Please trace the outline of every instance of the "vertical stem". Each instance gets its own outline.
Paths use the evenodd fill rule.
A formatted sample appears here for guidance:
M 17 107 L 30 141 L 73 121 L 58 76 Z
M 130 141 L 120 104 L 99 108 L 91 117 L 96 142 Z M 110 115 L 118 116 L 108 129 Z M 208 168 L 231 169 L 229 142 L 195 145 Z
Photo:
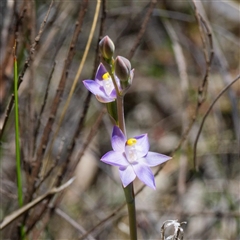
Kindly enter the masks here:
M 124 190 L 127 205 L 128 209 L 129 223 L 130 235 L 130 239 L 133 240 L 137 240 L 137 228 L 136 217 L 135 200 L 133 184 L 133 182 L 131 182 L 127 187 L 123 188 Z M 117 82 L 114 75 L 114 67 L 111 62 L 109 66 L 108 64 L 110 63 L 105 63 L 103 62 L 111 77 L 117 94 L 117 100 L 116 98 L 117 104 L 118 125 L 120 129 L 121 129 L 125 136 L 126 136 L 125 122 L 124 113 L 124 94 L 121 93 L 118 87 Z M 110 61 L 113 62 L 113 59 Z
M 124 190 L 126 201 L 128 209 L 129 223 L 130 235 L 130 239 L 133 240 L 137 240 L 137 228 L 136 217 L 135 200 L 133 184 L 133 182 L 131 182 L 127 187 L 123 188 Z M 125 122 L 124 113 L 124 97 L 122 96 L 117 96 L 117 107 L 118 117 L 119 127 L 126 136 Z
M 128 209 L 129 224 L 130 234 L 130 239 L 133 240 L 137 240 L 137 228 L 136 217 L 135 200 L 133 185 L 133 182 L 131 182 L 127 187 L 123 188 L 124 190 L 126 201 Z
M 14 88 L 15 106 L 15 135 L 16 153 L 16 161 L 17 177 L 18 195 L 18 203 L 20 208 L 23 204 L 22 187 L 21 171 L 20 152 L 19 133 L 19 122 L 18 115 L 19 117 L 18 108 L 18 86 L 17 67 L 17 61 L 15 56 L 14 58 Z
M 121 129 L 125 136 L 126 136 L 125 122 L 124 113 L 124 97 L 122 96 L 118 96 L 117 99 L 117 108 L 118 120 L 119 128 Z
M 19 138 L 20 140 L 19 133 L 19 120 L 18 115 L 19 117 L 18 106 L 18 80 L 17 61 L 15 51 L 16 44 L 15 43 L 14 50 L 14 90 L 15 110 L 15 143 L 16 151 L 15 149 L 16 155 L 16 163 L 17 179 L 18 199 L 18 204 L 20 208 L 21 206 L 22 208 L 23 204 L 22 183 L 21 170 L 20 149 L 20 145 Z M 21 235 L 21 239 L 25 239 L 25 233 L 24 228 L 21 224 L 20 231 Z

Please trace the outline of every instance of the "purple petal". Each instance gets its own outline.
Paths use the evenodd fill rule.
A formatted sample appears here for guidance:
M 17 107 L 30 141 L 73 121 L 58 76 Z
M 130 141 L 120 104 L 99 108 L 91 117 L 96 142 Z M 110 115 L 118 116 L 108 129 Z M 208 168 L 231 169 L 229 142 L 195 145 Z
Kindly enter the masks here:
M 137 164 L 133 164 L 132 166 L 138 178 L 144 183 L 148 186 L 154 189 L 156 189 L 155 184 L 154 176 L 150 168 L 144 164 L 143 163 L 139 163 Z
M 147 156 L 142 160 L 147 166 L 152 167 L 159 165 L 171 159 L 171 157 L 161 154 L 153 152 L 148 152 Z
M 98 83 L 93 80 L 84 80 L 83 83 L 86 88 L 95 95 L 97 94 L 101 94 L 102 90 L 101 92 L 100 86 L 101 87 Z
M 129 167 L 123 168 L 119 168 L 120 177 L 123 185 L 125 187 L 131 183 L 132 182 L 133 182 L 136 177 L 136 174 L 135 174 L 133 169 L 131 165 L 127 166 Z
M 110 96 L 112 98 L 115 100 L 117 97 L 116 91 L 115 88 L 114 88 L 111 93 Z
M 128 161 L 126 159 L 123 154 L 123 153 L 120 152 L 110 151 L 108 152 L 100 159 L 101 161 L 111 165 L 121 167 L 125 167 L 129 165 Z
M 95 76 L 95 80 L 98 82 L 103 80 L 102 76 L 107 72 L 107 71 L 102 63 L 100 63 Z
M 96 95 L 96 97 L 98 101 L 103 103 L 107 103 L 115 101 L 115 98 L 105 96 L 101 95 Z
M 114 126 L 113 129 L 111 142 L 113 150 L 119 152 L 125 152 L 125 146 L 126 140 L 127 140 L 125 136 L 121 130 L 121 129 L 116 126 Z
M 135 139 L 137 139 L 136 150 L 137 148 L 138 153 L 138 157 L 140 158 L 146 156 L 149 150 L 149 143 L 147 134 L 143 134 L 143 135 L 136 136 Z
M 109 97 L 106 95 L 103 89 L 96 81 L 92 80 L 84 80 L 83 83 L 86 88 L 95 95 L 98 100 L 99 101 L 104 103 L 111 102 L 115 100 L 115 98 Z

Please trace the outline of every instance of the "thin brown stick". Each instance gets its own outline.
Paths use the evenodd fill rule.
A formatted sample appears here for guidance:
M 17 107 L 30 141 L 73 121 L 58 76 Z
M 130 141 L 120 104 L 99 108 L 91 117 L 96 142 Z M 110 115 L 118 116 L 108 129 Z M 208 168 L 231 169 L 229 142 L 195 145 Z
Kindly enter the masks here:
M 136 39 L 134 44 L 130 51 L 129 55 L 128 56 L 129 61 L 133 56 L 136 50 L 140 44 L 142 38 L 146 30 L 147 24 L 150 18 L 154 8 L 155 7 L 157 2 L 156 0 L 152 0 L 149 7 L 145 17 L 141 26 L 141 28 L 138 34 L 137 39 Z
M 102 39 L 105 26 L 106 16 L 107 18 L 106 4 L 106 0 L 103 0 L 102 3 L 102 7 L 100 27 L 99 32 L 98 41 L 99 43 L 101 39 Z M 94 79 L 95 75 L 99 62 L 100 57 L 99 48 L 99 44 L 97 44 L 95 53 L 94 70 L 92 75 L 92 79 Z
M 199 13 L 195 3 L 195 0 L 192 0 L 194 7 L 194 12 L 197 19 L 200 32 L 201 39 L 202 39 L 204 55 L 205 56 L 206 66 L 205 74 L 201 85 L 198 90 L 198 104 L 196 108 L 195 116 L 197 116 L 200 108 L 206 98 L 207 88 L 208 82 L 208 78 L 212 61 L 213 59 L 214 52 L 213 51 L 213 46 L 212 35 L 210 29 L 210 28 L 207 23 L 204 19 Z M 203 30 L 202 25 L 202 23 L 205 28 L 208 40 L 209 40 L 209 47 L 210 55 L 208 52 L 207 48 L 205 32 Z M 194 166 L 196 170 L 197 168 L 196 162 L 194 157 Z
M 68 149 L 68 152 L 71 153 L 75 145 L 75 142 L 78 138 L 82 131 L 84 124 L 86 116 L 89 106 L 90 100 L 92 95 L 89 91 L 84 102 L 84 106 L 82 114 L 80 118 L 78 129 L 76 131 L 71 144 L 70 145 Z M 52 209 L 50 212 L 48 211 L 43 220 L 42 224 L 42 228 L 38 231 L 38 236 L 40 233 L 45 227 L 50 219 L 51 216 L 54 212 L 55 207 L 61 202 L 63 194 L 62 196 L 59 196 L 54 204 Z M 102 9 L 102 14 L 100 26 L 99 36 L 99 40 L 100 40 L 104 30 L 104 26 L 106 18 L 106 0 L 103 0 Z M 98 66 L 99 60 L 99 46 L 97 46 L 96 51 L 94 65 L 93 77 L 94 79 L 95 72 Z M 71 157 L 72 156 L 69 156 L 69 160 Z M 57 183 L 59 181 L 58 179 Z M 48 206 L 46 205 L 45 205 L 46 207 Z M 44 176 L 44 178 L 43 181 L 45 178 Z
M 229 85 L 227 84 L 231 83 L 232 79 L 231 75 L 228 70 L 229 67 L 226 58 L 219 45 L 217 37 L 213 34 L 213 39 L 215 44 L 214 46 L 216 59 L 220 63 L 217 65 L 221 74 L 224 85 Z M 239 141 L 239 139 L 240 135 L 238 134 L 239 130 L 239 113 L 237 99 L 236 93 L 230 88 L 229 87 L 228 94 L 232 109 L 232 113 L 233 125 L 236 135 L 237 140 Z M 208 24 L 208 25 L 211 30 L 211 27 L 207 18 L 201 1 L 195 1 L 195 4 L 198 8 L 201 13 L 201 14 L 205 19 Z
M 5 48 L 7 50 L 5 53 L 5 55 L 2 62 L 0 66 L 0 72 L 3 73 L 0 79 L 0 84 L 2 80 L 3 82 L 3 78 L 7 76 L 5 76 L 6 73 L 5 69 L 6 69 L 9 62 L 12 62 L 12 47 L 15 43 L 16 40 L 16 45 L 18 42 L 18 38 L 19 32 L 18 32 L 24 18 L 27 10 L 26 6 L 24 6 L 24 1 L 22 4 L 21 9 L 21 14 L 18 13 L 16 7 L 16 1 L 14 1 L 13 11 L 12 12 L 11 17 L 13 20 L 11 24 L 9 24 L 9 25 L 7 33 L 7 38 L 6 36 L 7 42 Z M 17 46 L 16 47 L 16 53 L 17 51 Z
M 77 230 L 81 233 L 86 233 L 86 230 L 78 223 L 67 214 L 59 208 L 55 208 L 55 213 L 62 218 Z M 94 240 L 95 238 L 89 234 L 88 237 L 89 240 Z
M 47 13 L 40 27 L 38 34 L 35 39 L 33 44 L 32 44 L 30 48 L 30 52 L 29 56 L 25 62 L 23 69 L 21 72 L 21 73 L 18 78 L 18 88 L 19 88 L 23 80 L 23 78 L 27 69 L 29 66 L 32 59 L 32 55 L 34 54 L 36 46 L 37 46 L 44 30 L 44 28 L 51 10 L 53 4 L 53 0 L 52 0 Z M 1 140 L 7 123 L 9 118 L 10 113 L 12 109 L 14 102 L 14 96 L 12 93 L 11 99 L 7 107 L 5 117 L 3 121 L 3 125 L 1 130 L 0 133 L 0 138 Z
M 90 100 L 92 95 L 89 91 L 84 102 L 84 107 L 79 123 L 78 128 L 75 132 L 72 142 L 68 148 L 67 151 L 68 149 L 69 154 L 73 154 L 72 153 L 72 152 L 77 140 L 79 137 L 82 131 L 84 124 L 86 116 L 89 106 Z M 106 18 L 106 0 L 103 1 L 102 9 L 102 13 L 100 29 L 99 34 L 99 41 L 101 38 L 102 33 L 103 35 L 104 26 Z M 98 65 L 99 59 L 98 54 L 99 46 L 97 46 L 95 57 L 95 63 L 94 65 L 93 78 Z M 96 123 L 98 125 L 103 116 L 102 114 L 106 113 L 105 112 L 105 110 L 103 110 L 100 115 Z M 69 155 L 67 158 L 66 162 L 70 162 L 71 156 L 72 155 Z M 66 171 L 66 166 L 69 164 L 65 164 L 67 165 L 61 168 L 64 170 L 65 169 Z M 90 136 L 88 140 L 90 143 L 91 139 Z M 96 129 L 96 127 L 93 127 L 93 129 Z M 92 133 L 89 134 L 92 136 Z M 59 181 L 58 179 L 57 184 Z M 79 160 L 81 159 L 79 158 L 78 158 Z
M 79 237 L 79 240 L 83 240 L 84 239 L 91 233 L 101 226 L 101 225 L 105 223 L 111 219 L 119 213 L 121 209 L 122 210 L 125 206 L 126 204 L 125 202 L 117 208 L 110 214 L 105 218 L 102 220 L 97 224 L 89 230 L 86 233 Z
M 27 96 L 28 100 L 27 105 L 28 109 L 28 113 L 26 115 L 27 122 L 28 122 L 26 130 L 28 138 L 27 141 L 28 150 L 27 159 L 28 162 L 31 162 L 33 157 L 34 137 L 34 102 L 33 98 L 34 92 L 34 84 L 35 70 L 33 64 L 31 64 L 29 68 L 30 77 L 29 78 L 29 84 Z M 36 35 L 36 30 L 35 32 L 36 26 L 36 21 L 35 2 L 31 0 L 28 0 L 28 18 L 29 24 L 28 22 L 29 27 L 31 42 L 34 42 L 34 39 Z M 31 62 L 33 62 L 33 56 L 34 55 L 30 54 Z
M 205 114 L 201 122 L 196 138 L 194 144 L 193 155 L 193 159 L 196 164 L 196 168 L 198 166 L 197 163 L 196 159 L 197 153 L 197 145 L 202 129 L 207 117 L 212 109 L 214 105 L 223 94 L 236 82 L 240 79 L 240 75 L 239 74 L 236 78 L 223 89 L 222 90 L 217 96 L 211 104 Z
M 58 187 L 55 187 L 50 190 L 44 194 L 36 198 L 36 199 L 17 210 L 12 213 L 4 218 L 0 225 L 0 230 L 1 230 L 8 226 L 9 224 L 22 215 L 27 211 L 28 211 L 42 201 L 47 198 L 53 195 L 62 191 L 70 185 L 74 180 L 74 178 L 72 178 L 69 180 L 64 184 Z
M 76 167 L 80 160 L 85 150 L 95 135 L 101 122 L 102 118 L 106 111 L 105 108 L 100 114 L 89 134 L 80 152 L 77 157 L 77 159 L 69 171 L 69 164 L 72 157 L 73 151 L 72 151 L 78 138 L 78 135 L 82 132 L 79 130 L 82 130 L 81 123 L 81 119 L 80 121 L 79 128 L 76 132 L 75 136 L 71 145 L 69 146 L 68 151 L 68 155 L 59 173 L 58 174 L 56 181 L 54 185 L 59 186 L 67 172 L 68 172 L 67 177 L 72 176 L 74 172 Z M 35 215 L 28 225 L 27 226 L 27 234 L 42 217 L 46 212 L 46 210 L 51 199 L 49 197 L 48 202 L 47 202 L 43 205 L 41 209 L 40 214 Z M 52 207 L 51 210 L 50 214 L 54 213 L 54 208 L 61 202 L 63 195 L 64 194 L 60 194 L 57 198 Z M 48 221 L 45 221 L 46 225 Z M 51 218 L 47 217 L 48 220 Z
M 33 150 L 34 149 L 36 148 L 36 144 L 37 138 L 39 132 L 40 124 L 42 116 L 43 113 L 45 108 L 48 97 L 49 89 L 53 74 L 55 69 L 56 64 L 56 60 L 54 63 L 48 79 L 46 88 L 45 93 L 39 114 L 37 121 L 36 127 L 34 135 L 34 146 Z
M 14 8 L 12 16 L 13 19 L 15 15 L 16 21 L 16 22 L 13 28 L 10 23 L 8 31 L 8 35 L 7 40 L 8 38 L 6 49 L 7 49 L 6 54 L 2 63 L 0 67 L 0 71 L 2 74 L 0 78 L 0 83 L 4 88 L 4 78 L 6 78 L 6 72 L 5 70 L 10 62 L 13 67 L 12 53 L 12 49 L 15 44 L 16 44 L 15 48 L 17 53 L 18 43 L 18 32 L 19 28 L 22 24 L 22 20 L 24 19 L 26 11 L 26 7 L 21 6 L 23 8 L 22 12 L 19 17 L 19 15 L 16 9 L 16 1 L 14 1 Z M 0 142 L 1 140 L 7 123 L 9 118 L 10 112 L 11 112 L 14 101 L 14 94 L 11 94 L 10 98 L 10 102 L 8 104 L 6 108 L 5 114 L 2 127 L 0 130 Z M 13 89 L 13 85 L 14 81 L 12 81 L 12 87 Z M 2 95 L 0 100 L 4 99 Z M 11 29 L 14 28 L 14 30 Z
M 57 157 L 53 159 L 53 163 L 52 164 L 45 175 L 44 174 L 44 178 L 40 179 L 39 178 L 39 183 L 37 184 L 36 189 L 38 189 L 41 185 L 51 174 L 56 167 L 60 160 L 60 158 L 62 154 L 63 147 L 65 142 L 65 139 L 63 138 L 60 144 Z
M 86 46 L 81 60 L 76 74 L 69 93 L 60 116 L 59 119 L 57 126 L 51 141 L 49 145 L 50 145 L 49 148 L 47 155 L 49 155 L 52 150 L 53 145 L 56 138 L 60 130 L 60 128 L 64 119 L 71 100 L 74 92 L 76 88 L 78 82 L 84 65 L 88 54 L 93 37 L 96 28 L 99 12 L 100 12 L 101 0 L 98 0 L 96 6 L 96 8 L 91 28 Z
M 203 49 L 206 65 L 205 73 L 202 81 L 201 84 L 198 89 L 198 98 L 196 106 L 195 111 L 189 124 L 178 144 L 172 153 L 175 153 L 181 146 L 186 139 L 195 122 L 198 115 L 199 110 L 205 100 L 206 96 L 207 89 L 208 75 L 209 77 L 210 68 L 213 58 L 214 51 L 213 50 L 213 46 L 212 35 L 210 29 L 210 28 L 207 23 L 200 14 L 197 10 L 196 6 L 193 0 L 194 10 L 195 16 L 198 22 L 199 29 L 203 45 Z M 209 44 L 209 46 L 207 46 L 205 39 L 207 37 Z M 206 31 L 206 35 L 205 37 L 205 32 L 202 27 L 202 23 L 204 26 Z M 209 49 L 210 53 L 207 52 L 207 49 Z
M 73 59 L 73 57 L 75 54 L 75 48 L 78 37 L 79 34 L 81 30 L 84 17 L 85 16 L 88 2 L 88 0 L 85 0 L 81 6 L 81 10 L 79 12 L 78 18 L 70 45 L 68 53 L 67 58 L 65 62 L 61 78 L 55 95 L 48 120 L 43 132 L 38 149 L 37 150 L 36 156 L 36 160 L 33 167 L 32 174 L 32 182 L 33 183 L 29 184 L 28 193 L 26 200 L 27 201 L 32 198 L 32 196 L 36 188 L 35 184 L 37 180 L 37 177 L 41 168 L 42 164 L 42 158 L 45 152 L 51 131 L 59 105 L 61 101 L 67 78 L 69 68 Z
M 84 143 L 82 148 L 77 155 L 77 157 L 78 161 L 75 161 L 70 170 L 68 174 L 69 177 L 73 175 L 74 171 L 76 168 L 85 151 L 89 145 L 93 138 L 96 134 L 100 124 L 104 115 L 108 111 L 104 108 L 103 108 L 98 117 L 95 123 L 91 129 L 87 137 L 85 142 Z

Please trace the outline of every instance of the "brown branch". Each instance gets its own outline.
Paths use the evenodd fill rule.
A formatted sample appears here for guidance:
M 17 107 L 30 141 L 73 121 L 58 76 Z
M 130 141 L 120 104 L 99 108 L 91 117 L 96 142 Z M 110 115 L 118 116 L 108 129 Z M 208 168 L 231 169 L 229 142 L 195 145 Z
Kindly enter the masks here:
M 54 0 L 52 0 L 47 13 L 40 27 L 38 34 L 35 39 L 33 44 L 32 44 L 30 48 L 30 52 L 29 56 L 25 62 L 23 69 L 21 72 L 21 73 L 18 78 L 18 88 L 19 88 L 23 80 L 23 78 L 27 69 L 29 66 L 32 59 L 32 55 L 34 54 L 36 46 L 37 46 L 41 37 L 46 23 L 52 7 L 53 1 Z M 3 125 L 1 130 L 0 133 L 0 139 L 2 139 L 3 133 L 5 129 L 11 111 L 14 103 L 14 96 L 12 93 L 11 99 L 7 107 L 5 117 L 3 121 Z
M 38 149 L 37 148 L 36 159 L 32 171 L 32 182 L 29 186 L 28 191 L 28 195 L 25 201 L 29 201 L 31 199 L 36 187 L 35 183 L 36 183 L 38 175 L 42 165 L 42 158 L 46 149 L 49 138 L 51 131 L 59 105 L 60 104 L 63 93 L 65 86 L 68 74 L 68 71 L 72 61 L 75 54 L 75 48 L 78 37 L 79 34 L 81 30 L 84 17 L 86 13 L 87 8 L 88 0 L 85 0 L 81 6 L 73 35 L 70 45 L 68 53 L 67 58 L 65 62 L 61 78 L 55 95 L 48 120 L 43 132 Z
M 96 231 L 94 230 L 100 227 L 100 226 L 108 221 L 118 214 L 120 210 L 121 210 L 125 207 L 126 203 L 125 202 L 117 208 L 110 214 L 105 218 L 102 220 L 97 224 L 89 230 L 84 234 L 81 236 L 80 236 L 79 240 L 84 240 L 88 235 L 94 231 Z
M 198 89 L 198 102 L 196 108 L 194 120 L 198 114 L 200 108 L 206 98 L 207 89 L 208 81 L 208 77 L 210 70 L 211 65 L 213 58 L 214 53 L 213 50 L 213 46 L 212 35 L 210 29 L 210 28 L 207 23 L 204 19 L 200 14 L 197 9 L 195 2 L 195 0 L 192 0 L 194 7 L 194 11 L 198 24 L 203 45 L 203 49 L 206 63 L 206 68 L 204 78 L 203 78 L 201 86 Z M 210 55 L 209 53 L 208 55 L 207 49 L 207 45 L 205 39 L 206 38 L 208 38 L 209 42 Z M 207 36 L 205 36 L 205 32 L 204 31 L 203 32 L 202 23 L 205 28 Z M 194 166 L 196 170 L 197 168 L 196 162 L 194 157 Z
M 35 120 L 34 115 L 34 81 L 35 71 L 34 66 L 32 63 L 29 68 L 29 73 L 30 73 L 28 86 L 27 97 L 28 98 L 27 105 L 28 113 L 24 116 L 27 121 L 27 129 L 26 127 L 25 131 L 27 134 L 26 144 L 28 149 L 27 160 L 29 162 L 31 162 L 33 157 L 34 137 L 34 124 Z M 28 13 L 28 17 L 25 19 L 29 22 L 25 25 L 27 26 L 31 41 L 31 42 L 35 42 L 36 30 L 35 32 L 36 26 L 36 13 L 35 2 L 30 0 L 28 0 L 27 5 Z M 30 54 L 31 62 L 33 62 L 33 56 L 34 55 Z
M 42 115 L 44 111 L 48 97 L 49 89 L 52 78 L 55 68 L 56 64 L 56 60 L 54 63 L 48 79 L 46 88 L 45 93 L 41 107 L 38 117 L 35 131 L 34 136 L 34 145 L 33 149 L 35 150 L 36 146 L 37 136 L 39 132 L 40 124 Z
M 58 157 L 54 158 L 52 164 L 45 175 L 44 174 L 43 178 L 39 179 L 39 183 L 37 183 L 36 189 L 38 189 L 45 180 L 50 176 L 52 172 L 56 167 L 58 164 L 60 160 L 60 156 L 61 157 L 64 144 L 64 138 L 63 138 L 60 144 L 57 156 Z
M 63 211 L 61 209 L 57 208 L 55 208 L 55 213 L 62 218 L 67 222 L 81 233 L 86 233 L 86 230 L 78 223 Z M 89 240 L 94 240 L 95 238 L 89 234 L 88 237 Z
M 192 127 L 195 122 L 199 112 L 199 110 L 205 100 L 206 96 L 207 89 L 207 85 L 210 68 L 213 58 L 213 46 L 212 35 L 210 29 L 210 28 L 207 23 L 200 14 L 197 10 L 196 6 L 193 0 L 195 16 L 198 22 L 199 30 L 203 45 L 203 49 L 206 65 L 205 73 L 201 84 L 198 89 L 198 98 L 196 106 L 195 111 L 189 124 L 187 128 L 183 134 L 182 137 L 179 142 L 175 149 L 173 150 L 172 154 L 176 152 L 181 146 L 182 144 L 186 139 Z M 206 36 L 209 42 L 209 46 L 207 47 L 205 39 Z M 202 24 L 204 25 L 206 32 L 207 37 L 206 35 L 201 26 Z M 210 52 L 208 55 L 207 50 L 208 48 Z
M 14 3 L 14 9 L 12 17 L 14 18 L 15 15 L 16 19 L 16 25 L 15 23 L 13 34 L 12 31 L 12 27 L 10 24 L 8 31 L 9 35 L 7 38 L 8 40 L 6 48 L 7 49 L 6 54 L 2 63 L 0 67 L 0 71 L 2 74 L 0 77 L 0 83 L 4 88 L 4 79 L 6 76 L 7 78 L 5 68 L 6 70 L 8 63 L 9 65 L 9 61 L 13 67 L 12 54 L 12 49 L 15 44 L 16 51 L 17 53 L 17 49 L 18 43 L 17 45 L 18 39 L 18 30 L 21 24 L 26 12 L 26 7 L 24 7 L 20 16 L 18 14 L 16 10 L 16 0 Z M 2 139 L 4 131 L 10 115 L 10 113 L 12 109 L 14 101 L 14 94 L 11 94 L 10 101 L 7 106 L 6 109 L 2 127 L 0 130 L 0 140 Z M 12 81 L 12 89 L 13 87 L 13 82 L 15 81 Z M 3 96 L 0 97 L 3 98 Z
M 72 152 L 77 140 L 79 137 L 82 131 L 84 124 L 86 116 L 88 110 L 91 97 L 92 94 L 89 91 L 84 102 L 84 106 L 82 114 L 80 118 L 78 129 L 75 132 L 72 142 L 68 148 L 68 152 L 69 154 L 66 160 L 67 164 L 64 164 L 64 166 L 62 166 L 62 172 L 64 169 L 66 165 L 65 173 L 66 172 L 68 168 L 67 167 L 70 162 Z M 58 198 L 54 204 L 51 211 L 46 215 L 44 219 L 42 224 L 43 224 L 42 228 L 38 231 L 38 235 L 44 229 L 50 219 L 50 217 L 54 212 L 55 207 L 61 202 L 61 194 Z M 100 40 L 104 30 L 104 26 L 106 18 L 106 0 L 104 0 L 102 6 L 102 14 L 100 27 L 99 36 L 99 40 Z M 97 45 L 94 64 L 93 78 L 94 77 L 96 69 L 97 69 L 99 62 L 99 48 Z M 56 184 L 58 184 L 62 181 L 63 177 L 64 176 L 61 177 L 59 173 L 59 175 Z M 47 178 L 45 174 L 43 181 Z M 45 210 L 47 207 L 47 203 L 44 207 Z M 74 174 L 72 172 L 70 175 Z M 98 125 L 101 122 L 99 121 Z M 89 143 L 92 140 L 90 139 Z
M 196 157 L 197 153 L 197 145 L 202 129 L 206 119 L 212 109 L 214 105 L 223 94 L 236 82 L 240 79 L 240 75 L 239 74 L 236 78 L 223 89 L 222 90 L 217 96 L 209 107 L 204 116 L 201 123 L 194 143 L 193 155 L 193 159 L 196 164 L 197 167 Z
M 75 161 L 75 162 L 71 168 L 68 174 L 68 177 L 71 177 L 73 174 L 76 168 L 79 163 L 80 160 L 84 154 L 85 151 L 89 145 L 93 138 L 96 134 L 100 124 L 104 115 L 108 111 L 104 108 L 103 108 L 95 122 L 95 123 L 91 129 L 85 141 L 81 150 L 77 155 L 77 157 L 78 161 Z
M 98 40 L 99 43 L 101 39 L 102 39 L 105 25 L 106 17 L 107 17 L 106 4 L 106 0 L 103 0 L 102 3 L 102 12 L 100 26 Z M 95 53 L 94 70 L 92 75 L 92 79 L 94 79 L 97 68 L 99 64 L 100 55 L 99 50 L 99 45 L 98 43 L 96 49 Z
M 68 154 L 67 158 L 62 166 L 60 171 L 58 174 L 55 186 L 59 186 L 67 172 L 68 172 L 67 178 L 68 177 L 70 178 L 73 174 L 75 170 L 77 165 L 81 159 L 82 156 L 85 150 L 95 135 L 101 122 L 102 118 L 106 111 L 105 108 L 100 114 L 89 134 L 81 150 L 76 159 L 77 159 L 69 171 L 69 166 L 70 162 L 73 153 L 73 149 L 80 134 L 82 129 L 81 120 L 80 121 L 79 127 L 76 131 L 72 144 L 69 146 L 68 150 Z M 49 199 L 49 201 L 44 204 L 41 209 L 40 214 L 36 214 L 30 224 L 27 225 L 27 234 L 41 218 L 46 212 L 46 210 L 51 199 Z M 57 205 L 61 202 L 63 195 L 62 193 L 61 195 L 59 195 L 51 208 L 51 212 L 47 215 L 54 213 L 54 210 Z M 48 224 L 47 223 L 50 218 L 50 216 L 45 219 L 49 219 L 44 221 L 44 223 Z
M 70 185 L 74 180 L 74 178 L 72 178 L 69 180 L 64 184 L 59 187 L 55 187 L 50 190 L 44 194 L 36 198 L 36 199 L 17 210 L 12 213 L 4 218 L 0 225 L 0 230 L 4 229 L 7 226 L 12 222 L 18 218 L 22 215 L 27 211 L 28 211 L 35 206 L 45 199 L 62 191 Z
M 137 39 L 136 39 L 134 44 L 128 56 L 129 61 L 133 56 L 136 50 L 140 44 L 142 38 L 146 30 L 147 24 L 150 18 L 154 8 L 157 2 L 156 0 L 152 0 L 151 2 L 148 10 L 141 26 L 141 28 L 138 34 Z
M 7 43 L 5 47 L 6 51 L 6 53 L 0 66 L 0 72 L 3 73 L 3 74 L 0 79 L 0 84 L 6 74 L 6 72 L 5 70 L 10 61 L 12 62 L 12 47 L 15 43 L 15 39 L 17 43 L 18 41 L 18 37 L 19 33 L 18 32 L 24 18 L 27 10 L 26 5 L 25 7 L 23 2 L 23 5 L 22 3 L 21 10 L 22 8 L 20 16 L 17 11 L 16 6 L 17 2 L 15 0 L 14 3 L 14 7 L 13 5 L 14 11 L 13 9 L 11 17 L 13 20 L 13 26 L 10 23 L 7 31 L 7 35 L 8 34 L 6 38 L 7 39 Z M 17 53 L 17 48 L 16 51 Z

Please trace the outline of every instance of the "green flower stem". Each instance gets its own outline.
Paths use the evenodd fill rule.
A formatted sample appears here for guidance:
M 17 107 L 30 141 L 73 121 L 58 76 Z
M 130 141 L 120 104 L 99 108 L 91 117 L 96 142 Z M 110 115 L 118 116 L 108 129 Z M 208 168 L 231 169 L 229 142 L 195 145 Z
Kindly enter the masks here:
M 130 235 L 130 239 L 133 240 L 137 240 L 137 230 L 136 219 L 135 200 L 133 185 L 133 182 L 131 182 L 127 187 L 123 187 L 125 195 L 127 205 L 128 209 L 129 223 Z M 117 107 L 118 115 L 119 127 L 126 136 L 125 124 L 124 113 L 124 109 L 123 100 L 124 100 L 123 96 L 118 96 L 117 99 Z
M 106 103 L 107 109 L 108 112 L 111 120 L 112 121 L 113 125 L 119 125 L 118 122 L 117 108 L 117 104 L 115 100 L 114 102 L 112 102 Z
M 125 136 L 126 136 L 125 120 L 124 117 L 124 97 L 122 96 L 118 96 L 117 99 L 117 110 L 118 118 L 119 128 L 121 129 Z
M 133 183 L 130 183 L 127 187 L 123 187 L 125 195 L 127 205 L 128 209 L 129 223 L 130 235 L 130 239 L 133 240 L 137 240 L 137 227 L 136 218 L 135 199 L 134 192 Z M 125 136 L 126 136 L 125 122 L 124 113 L 124 95 L 121 95 L 117 85 L 116 80 L 112 69 L 112 72 L 109 73 L 113 81 L 117 94 L 117 100 L 116 98 L 117 104 L 117 108 L 118 124 L 120 129 L 121 129 Z
M 127 205 L 128 209 L 129 223 L 130 235 L 130 239 L 133 240 L 137 240 L 137 229 L 136 216 L 135 199 L 133 186 L 133 182 L 131 182 L 127 187 L 123 187 L 125 195 Z
M 23 205 L 22 184 L 21 171 L 21 169 L 20 153 L 19 132 L 19 122 L 18 115 L 19 117 L 18 108 L 18 84 L 17 65 L 17 61 L 15 56 L 14 58 L 14 88 L 15 106 L 15 135 L 16 153 L 16 161 L 17 177 L 18 195 L 18 201 L 19 207 L 22 207 Z
M 18 100 L 18 79 L 17 60 L 15 54 L 14 56 L 14 89 L 15 109 L 15 134 L 16 160 L 17 181 L 18 197 L 18 203 L 19 207 L 22 207 L 23 205 L 23 201 L 22 184 L 21 169 L 20 150 L 20 143 L 19 138 L 20 140 L 19 133 L 19 123 Z M 20 229 L 21 235 L 21 239 L 25 239 L 25 231 L 23 226 L 21 226 Z

